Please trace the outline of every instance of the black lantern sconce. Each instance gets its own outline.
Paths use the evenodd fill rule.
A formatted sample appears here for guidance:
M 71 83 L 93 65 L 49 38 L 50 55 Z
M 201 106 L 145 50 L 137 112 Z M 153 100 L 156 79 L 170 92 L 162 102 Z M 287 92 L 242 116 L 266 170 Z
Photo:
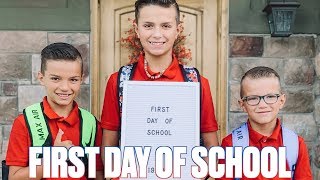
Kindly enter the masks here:
M 263 12 L 266 12 L 269 26 L 272 38 L 273 37 L 287 37 L 291 35 L 293 31 L 294 22 L 297 8 L 301 5 L 297 2 L 293 0 L 268 0 L 268 4 L 266 6 L 263 10 Z

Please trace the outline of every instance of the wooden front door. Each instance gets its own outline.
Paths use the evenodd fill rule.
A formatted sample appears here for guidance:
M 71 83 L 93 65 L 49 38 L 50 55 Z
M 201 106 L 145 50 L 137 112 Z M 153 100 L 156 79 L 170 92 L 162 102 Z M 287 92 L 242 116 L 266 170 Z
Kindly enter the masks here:
M 215 106 L 216 113 L 221 132 L 220 137 L 225 135 L 226 111 L 226 82 L 227 43 L 228 25 L 227 19 L 228 13 L 228 0 L 176 0 L 180 6 L 181 18 L 184 28 L 184 34 L 188 35 L 186 43 L 186 47 L 191 49 L 192 55 L 192 60 L 188 65 L 197 67 L 201 74 L 209 79 L 213 99 Z M 128 19 L 134 19 L 134 4 L 135 0 L 91 0 L 91 10 L 92 14 L 91 18 L 92 30 L 91 52 L 92 56 L 91 67 L 91 87 L 92 85 L 91 98 L 92 104 L 91 111 L 98 117 L 100 117 L 103 102 L 106 83 L 109 76 L 123 65 L 128 64 L 128 51 L 124 48 L 120 46 L 119 40 L 126 35 L 123 33 L 130 28 L 132 24 Z

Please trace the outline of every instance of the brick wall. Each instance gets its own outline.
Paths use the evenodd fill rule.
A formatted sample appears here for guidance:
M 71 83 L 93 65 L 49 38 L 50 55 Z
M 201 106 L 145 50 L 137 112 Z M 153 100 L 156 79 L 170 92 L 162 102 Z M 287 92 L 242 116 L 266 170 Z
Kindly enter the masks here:
M 77 101 L 82 108 L 89 109 L 90 105 L 89 67 L 89 42 L 90 32 L 56 32 L 34 31 L 0 31 L 0 112 L 0 148 L 1 160 L 5 159 L 7 146 L 12 124 L 16 116 L 27 106 L 36 102 L 40 102 L 45 94 L 44 88 L 37 82 L 37 74 L 40 69 L 40 51 L 47 45 L 54 42 L 65 42 L 74 45 L 80 52 L 84 60 L 84 83 L 82 84 L 80 93 Z
M 244 73 L 251 68 L 261 65 L 270 67 L 276 70 L 280 74 L 282 87 L 287 96 L 287 101 L 285 107 L 280 111 L 280 116 L 285 126 L 293 130 L 304 138 L 307 144 L 309 150 L 314 179 L 320 179 L 320 139 L 319 135 L 320 131 L 320 36 L 312 35 L 294 35 L 288 38 L 274 38 L 269 35 L 248 35 L 230 34 L 230 44 L 228 68 L 229 72 L 228 88 L 229 106 L 228 130 L 230 133 L 232 129 L 238 126 L 248 118 L 239 107 L 237 101 L 240 97 L 239 92 L 240 87 L 239 82 Z

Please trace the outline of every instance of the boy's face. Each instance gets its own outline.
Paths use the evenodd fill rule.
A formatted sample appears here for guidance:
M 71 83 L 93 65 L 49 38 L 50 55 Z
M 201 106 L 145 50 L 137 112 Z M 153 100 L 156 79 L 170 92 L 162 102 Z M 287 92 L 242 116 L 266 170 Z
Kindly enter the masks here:
M 173 45 L 178 35 L 179 31 L 176 19 L 177 14 L 176 9 L 174 6 L 167 8 L 155 5 L 149 5 L 141 8 L 140 11 L 138 22 L 135 26 L 135 30 L 137 34 L 144 49 L 145 54 L 149 56 L 160 56 L 170 54 L 171 56 Z
M 257 126 L 262 127 L 274 124 L 276 121 L 279 110 L 283 108 L 286 99 L 285 95 L 280 93 L 280 85 L 278 79 L 275 77 L 267 77 L 256 79 L 252 79 L 247 77 L 242 81 L 243 99 L 239 100 L 239 104 L 242 108 L 248 115 L 249 120 L 252 126 Z M 265 96 L 264 99 L 260 99 L 259 104 L 254 100 L 259 98 L 253 96 Z M 280 96 L 274 96 L 278 94 Z M 252 105 L 256 103 L 257 105 Z
M 47 94 L 47 99 L 49 103 L 52 108 L 58 107 L 72 107 L 72 103 L 78 94 L 80 89 L 81 81 L 82 83 L 81 64 L 80 60 L 73 61 L 59 60 L 60 61 L 52 60 L 48 60 L 46 65 L 46 69 L 44 73 L 38 72 L 38 78 L 41 84 L 46 88 Z

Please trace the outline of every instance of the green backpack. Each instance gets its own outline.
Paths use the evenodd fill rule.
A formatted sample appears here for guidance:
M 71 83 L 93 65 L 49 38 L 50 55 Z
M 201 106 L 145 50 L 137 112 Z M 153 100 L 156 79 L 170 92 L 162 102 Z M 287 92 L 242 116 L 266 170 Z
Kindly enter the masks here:
M 53 146 L 51 141 L 52 137 L 46 117 L 43 112 L 43 103 L 37 103 L 30 106 L 23 110 L 23 112 L 29 132 L 31 141 L 31 146 L 43 146 L 41 147 L 49 146 Z M 80 127 L 80 147 L 91 147 L 95 145 L 95 141 L 97 126 L 97 122 L 95 117 L 89 112 L 79 107 Z
M 36 146 L 45 147 L 52 146 L 52 137 L 51 133 L 46 116 L 43 112 L 43 102 L 37 103 L 27 107 L 23 111 L 26 122 L 30 136 L 31 142 L 31 146 L 35 147 Z M 95 143 L 97 128 L 97 121 L 95 117 L 89 112 L 79 107 L 80 127 L 80 147 L 94 147 Z M 85 167 L 88 167 L 88 158 L 89 157 L 85 156 L 79 159 L 84 163 Z M 37 156 L 41 159 L 42 154 Z
M 52 137 L 51 132 L 48 125 L 47 118 L 43 113 L 43 103 L 37 103 L 30 106 L 23 110 L 24 117 L 27 125 L 30 136 L 31 142 L 31 146 L 36 146 L 45 147 L 52 146 Z M 80 127 L 80 147 L 93 147 L 95 144 L 96 135 L 97 127 L 97 121 L 95 117 L 89 112 L 79 107 Z M 5 159 L 2 162 L 2 176 L 4 180 L 8 180 L 9 168 L 6 164 Z M 88 159 L 88 157 L 81 158 L 86 167 L 88 163 Z M 42 156 L 37 156 L 40 157 Z

